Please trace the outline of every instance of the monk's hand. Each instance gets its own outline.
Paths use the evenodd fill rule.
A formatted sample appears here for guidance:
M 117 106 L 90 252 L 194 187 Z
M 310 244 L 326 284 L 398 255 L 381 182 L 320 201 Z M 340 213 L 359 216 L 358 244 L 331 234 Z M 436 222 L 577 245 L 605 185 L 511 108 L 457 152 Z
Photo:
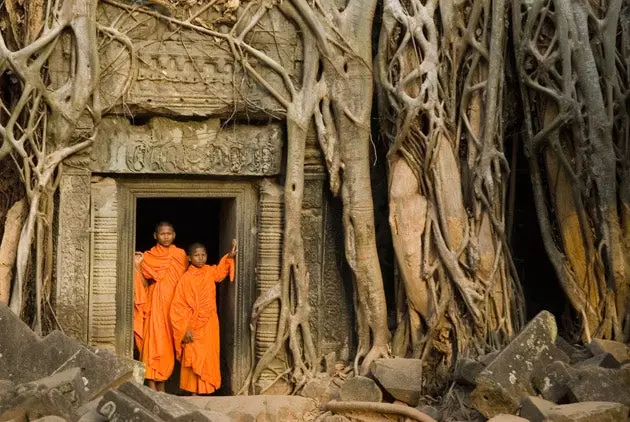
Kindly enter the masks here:
M 143 253 L 141 252 L 135 252 L 134 257 L 134 261 L 136 265 L 138 265 L 142 263 L 143 259 Z
M 237 241 L 238 240 L 234 239 L 232 241 L 232 249 L 230 253 L 227 255 L 231 258 L 232 258 L 236 257 L 237 251 Z
M 191 330 L 187 330 L 182 340 L 182 344 L 192 343 L 193 341 L 193 334 Z

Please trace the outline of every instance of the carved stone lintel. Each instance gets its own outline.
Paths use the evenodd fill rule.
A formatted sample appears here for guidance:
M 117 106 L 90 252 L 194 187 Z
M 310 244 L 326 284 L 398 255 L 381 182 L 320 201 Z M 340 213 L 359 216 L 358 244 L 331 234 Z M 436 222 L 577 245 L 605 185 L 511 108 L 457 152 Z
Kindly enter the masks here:
M 122 173 L 150 173 L 261 176 L 275 175 L 281 172 L 282 152 L 282 130 L 280 124 L 271 124 L 263 126 L 243 125 L 236 124 L 222 129 L 218 119 L 212 119 L 201 122 L 179 122 L 164 118 L 153 118 L 146 125 L 134 126 L 124 118 L 110 117 L 103 120 L 91 154 L 92 160 L 91 168 L 95 172 Z
M 88 315 L 89 285 L 89 262 L 90 240 L 89 234 L 90 220 L 90 171 L 72 166 L 64 166 L 59 187 L 59 234 L 57 238 L 56 283 L 55 296 L 56 316 L 65 333 L 83 342 L 87 341 L 89 319 Z

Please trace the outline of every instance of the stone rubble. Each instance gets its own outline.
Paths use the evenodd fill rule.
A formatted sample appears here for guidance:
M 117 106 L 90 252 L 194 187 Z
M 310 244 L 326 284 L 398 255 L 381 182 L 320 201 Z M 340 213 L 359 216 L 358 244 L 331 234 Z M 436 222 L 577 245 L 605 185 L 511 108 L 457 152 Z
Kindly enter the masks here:
M 596 339 L 584 347 L 573 345 L 558 336 L 554 317 L 549 312 L 540 312 L 504 349 L 476 357 L 461 357 L 456 364 L 451 389 L 441 402 L 424 395 L 422 382 L 423 366 L 422 360 L 397 358 L 375 360 L 366 376 L 354 376 L 353 368 L 337 360 L 334 353 L 322 358 L 322 370 L 301 389 L 300 396 L 285 396 L 181 397 L 153 391 L 139 383 L 143 377 L 143 366 L 136 361 L 117 357 L 105 351 L 87 347 L 59 332 L 54 332 L 40 339 L 5 306 L 0 305 L 0 421 L 87 422 L 128 421 L 183 422 L 246 422 L 316 421 L 320 422 L 383 421 L 406 420 L 400 415 L 381 413 L 376 409 L 391 406 L 423 413 L 427 421 L 554 422 L 630 422 L 630 349 L 622 343 Z M 347 410 L 326 411 L 325 405 L 332 401 L 348 403 Z M 355 408 L 363 403 L 372 410 Z M 455 402 L 461 410 L 452 410 Z

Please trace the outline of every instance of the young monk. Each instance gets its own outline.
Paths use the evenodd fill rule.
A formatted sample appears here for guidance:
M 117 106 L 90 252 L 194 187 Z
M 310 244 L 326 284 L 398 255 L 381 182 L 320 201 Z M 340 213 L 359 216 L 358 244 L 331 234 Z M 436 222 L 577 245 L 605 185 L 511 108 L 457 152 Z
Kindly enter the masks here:
M 216 288 L 215 283 L 219 283 L 229 275 L 231 282 L 234 278 L 236 249 L 236 240 L 232 240 L 232 251 L 222 257 L 218 265 L 206 265 L 207 257 L 207 250 L 202 244 L 196 243 L 189 248 L 189 257 L 191 265 L 178 284 L 172 304 L 170 313 L 173 329 L 176 357 L 181 363 L 180 388 L 194 394 L 209 394 L 221 387 L 219 325 L 216 306 Z
M 142 275 L 141 263 L 143 258 L 143 253 L 136 252 L 134 259 L 134 324 L 133 322 L 134 340 L 135 345 L 141 357 L 144 341 L 144 327 L 149 311 L 149 307 L 147 289 L 147 281 Z
M 174 366 L 174 349 L 172 341 L 173 337 L 171 325 L 169 321 L 169 313 L 174 292 L 179 280 L 186 270 L 188 263 L 186 254 L 184 250 L 176 247 L 173 243 L 176 233 L 171 223 L 161 222 L 156 226 L 154 237 L 157 242 L 156 246 L 144 253 L 141 265 L 142 275 L 149 281 L 148 294 L 150 305 L 144 329 L 144 344 L 141 357 L 146 369 L 145 377 L 148 381 L 148 387 L 158 391 L 164 391 L 164 382 L 171 376 Z

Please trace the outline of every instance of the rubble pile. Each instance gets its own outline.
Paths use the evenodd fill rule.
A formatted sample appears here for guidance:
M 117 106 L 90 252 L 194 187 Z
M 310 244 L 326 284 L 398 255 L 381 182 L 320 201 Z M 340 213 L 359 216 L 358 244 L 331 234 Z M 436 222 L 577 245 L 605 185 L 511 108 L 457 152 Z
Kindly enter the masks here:
M 423 395 L 420 374 L 424 372 L 421 360 L 400 358 L 382 359 L 374 361 L 367 376 L 354 376 L 353 368 L 337 361 L 334 354 L 325 357 L 323 370 L 301 388 L 301 396 L 180 397 L 153 391 L 142 385 L 144 370 L 141 363 L 85 346 L 59 332 L 41 338 L 34 333 L 5 306 L 0 306 L 0 421 L 87 422 L 124 421 L 186 422 L 305 421 L 329 422 L 406 420 L 426 422 L 444 421 L 545 422 L 630 422 L 630 347 L 618 342 L 595 339 L 585 347 L 571 345 L 558 336 L 555 318 L 548 311 L 538 314 L 503 350 L 475 358 L 460 358 L 457 364 L 451 389 L 440 401 Z M 449 408 L 449 398 L 459 403 L 459 412 Z

